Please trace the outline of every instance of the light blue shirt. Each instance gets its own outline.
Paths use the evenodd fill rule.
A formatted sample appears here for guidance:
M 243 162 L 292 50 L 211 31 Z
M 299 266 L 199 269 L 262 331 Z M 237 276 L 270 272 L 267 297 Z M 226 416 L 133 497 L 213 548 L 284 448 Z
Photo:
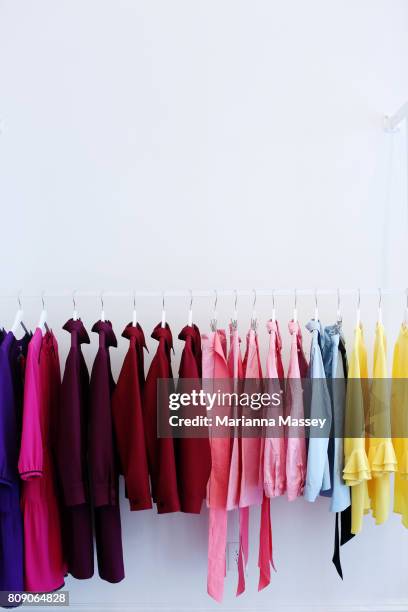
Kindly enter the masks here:
M 343 447 L 344 420 L 346 393 L 346 374 L 343 362 L 342 351 L 345 356 L 345 344 L 340 322 L 325 328 L 324 332 L 323 359 L 326 376 L 331 397 L 333 420 L 333 431 L 329 451 L 332 487 L 329 491 L 321 492 L 326 496 L 331 496 L 330 511 L 335 512 L 341 512 L 350 506 L 350 489 L 343 481 L 343 466 L 344 462 Z
M 311 429 L 311 435 L 309 439 L 306 480 L 304 491 L 304 498 L 313 503 L 321 491 L 330 490 L 331 485 L 328 449 L 332 420 L 332 408 L 330 395 L 327 385 L 322 353 L 324 338 L 320 321 L 312 319 L 305 327 L 312 333 L 312 338 L 309 368 L 310 388 L 310 419 L 325 419 L 324 426 L 317 436 L 313 434 L 313 429 Z

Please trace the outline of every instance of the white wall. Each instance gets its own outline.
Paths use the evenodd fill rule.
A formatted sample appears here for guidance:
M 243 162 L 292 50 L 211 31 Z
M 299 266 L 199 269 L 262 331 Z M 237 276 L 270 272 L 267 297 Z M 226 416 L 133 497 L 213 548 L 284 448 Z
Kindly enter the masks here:
M 2 227 L 0 246 L 3 293 L 82 289 L 111 290 L 191 288 L 346 287 L 375 288 L 381 284 L 407 285 L 402 246 L 406 237 L 406 215 L 401 178 L 401 138 L 382 132 L 383 113 L 393 111 L 408 98 L 408 3 L 403 0 L 309 0 L 136 1 L 0 0 L 0 192 Z M 340 582 L 331 563 L 333 519 L 323 498 L 313 505 L 281 499 L 272 502 L 274 549 L 278 570 L 269 589 L 257 595 L 257 518 L 251 527 L 252 550 L 246 594 L 235 600 L 235 572 L 228 573 L 224 609 L 329 610 L 408 610 L 408 534 L 394 515 L 380 528 L 367 517 L 362 535 L 345 547 L 343 554 L 345 581 Z M 153 512 L 131 513 L 123 503 L 122 511 L 127 578 L 116 587 L 95 579 L 84 583 L 68 580 L 72 604 L 100 609 L 181 610 L 218 608 L 206 595 L 207 516 L 158 516 Z M 48 297 L 49 318 L 60 339 L 62 361 L 67 351 L 67 334 L 59 330 L 73 309 L 69 298 Z M 119 335 L 131 315 L 131 299 L 106 298 L 105 309 Z M 383 298 L 391 347 L 401 319 L 403 295 Z M 139 299 L 138 312 L 147 335 L 160 317 L 161 300 Z M 188 299 L 168 298 L 167 311 L 175 336 L 187 317 Z M 371 347 L 377 300 L 375 296 L 362 300 L 362 315 Z M 99 302 L 85 297 L 77 303 L 88 329 L 99 316 Z M 271 298 L 257 298 L 263 356 L 266 343 L 263 323 L 271 312 Z M 355 316 L 355 297 L 343 298 L 346 334 L 350 342 Z M 210 303 L 206 298 L 194 301 L 196 317 L 203 330 L 209 327 Z M 7 327 L 13 319 L 17 301 L 5 298 L 0 300 L 0 319 Z M 336 297 L 320 298 L 320 310 L 325 323 L 335 319 Z M 39 299 L 25 298 L 26 320 L 34 327 L 41 307 Z M 284 332 L 293 304 L 293 298 L 279 298 L 277 308 Z M 299 317 L 304 323 L 313 313 L 313 297 L 299 299 Z M 219 300 L 219 322 L 225 324 L 232 310 L 232 298 Z M 239 308 L 243 335 L 250 315 L 250 299 L 240 299 Z M 121 340 L 112 357 L 117 376 L 127 343 Z M 96 349 L 95 338 L 85 352 L 90 364 Z M 236 540 L 235 519 L 231 521 L 231 540 Z

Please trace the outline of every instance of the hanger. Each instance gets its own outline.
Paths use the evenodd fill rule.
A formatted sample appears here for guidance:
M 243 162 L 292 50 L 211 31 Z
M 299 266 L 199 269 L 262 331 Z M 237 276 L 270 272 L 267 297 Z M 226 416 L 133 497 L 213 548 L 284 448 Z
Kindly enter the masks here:
M 161 327 L 164 328 L 166 327 L 166 321 L 165 302 L 165 294 L 163 290 L 162 295 L 162 310 L 161 323 Z
M 16 335 L 19 326 L 22 325 L 21 326 L 27 335 L 28 331 L 23 321 L 24 312 L 23 310 L 21 297 L 21 293 L 19 292 L 17 297 L 18 305 L 18 309 L 16 313 L 15 317 L 11 330 L 14 336 Z
M 238 297 L 238 293 L 237 289 L 234 289 L 234 296 L 235 294 L 234 302 L 234 306 L 233 315 L 231 319 L 231 325 L 233 329 L 237 329 L 238 323 L 238 314 L 237 307 Z
M 358 298 L 357 300 L 357 304 L 356 323 L 357 327 L 359 327 L 361 323 L 361 314 L 360 309 L 361 297 L 361 293 L 359 288 L 357 291 Z
M 297 290 L 295 287 L 294 294 L 294 303 L 293 316 L 293 320 L 296 324 L 298 322 L 297 305 Z
M 382 325 L 382 292 L 380 287 L 378 290 L 379 294 L 378 311 L 378 324 Z
M 253 289 L 253 302 L 252 306 L 251 325 L 251 329 L 255 331 L 256 331 L 257 327 L 257 319 L 256 312 L 255 308 L 257 299 L 256 289 Z
M 190 290 L 190 302 L 188 316 L 188 321 L 187 325 L 190 327 L 192 327 L 193 323 L 193 314 L 192 310 L 193 298 L 193 293 L 191 289 Z
M 272 291 L 272 322 L 274 322 L 276 321 L 276 317 L 275 300 L 275 293 L 273 289 Z
M 73 321 L 77 321 L 79 317 L 78 318 L 78 313 L 76 307 L 76 301 L 75 299 L 76 291 L 74 290 L 72 295 L 73 307 L 74 308 L 72 317 Z
M 42 310 L 40 314 L 40 318 L 37 327 L 41 329 L 43 333 L 44 331 L 48 332 L 50 331 L 47 322 L 47 311 L 45 305 L 45 293 L 46 292 L 42 291 L 41 296 L 42 306 Z
M 210 324 L 211 329 L 213 332 L 217 331 L 217 308 L 218 296 L 216 288 L 215 290 L 214 288 L 215 298 L 213 310 L 213 315 Z
M 132 321 L 132 326 L 135 327 L 137 326 L 137 320 L 136 303 L 136 299 L 135 292 L 133 292 L 133 302 Z
M 319 320 L 318 301 L 317 294 L 317 289 L 315 289 L 314 294 L 315 301 L 315 305 L 314 320 L 317 321 Z
M 104 303 L 103 296 L 103 292 L 102 290 L 100 295 L 101 307 L 101 311 L 100 320 L 103 322 L 105 322 L 105 318 Z
M 337 290 L 337 323 L 340 324 L 342 323 L 341 303 L 340 292 L 339 287 Z

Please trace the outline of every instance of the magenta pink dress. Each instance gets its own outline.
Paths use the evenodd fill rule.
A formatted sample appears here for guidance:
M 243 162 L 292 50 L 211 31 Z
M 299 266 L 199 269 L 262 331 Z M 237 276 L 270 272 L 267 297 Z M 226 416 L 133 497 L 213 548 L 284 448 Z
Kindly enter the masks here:
M 58 402 L 60 383 L 60 372 L 57 343 L 52 333 L 48 331 L 43 338 L 41 329 L 37 328 L 29 345 L 26 365 L 22 435 L 18 468 L 22 481 L 22 507 L 24 527 L 24 585 L 26 591 L 47 592 L 56 590 L 64 584 L 65 567 L 62 550 L 59 511 L 55 488 L 51 454 L 51 434 Z

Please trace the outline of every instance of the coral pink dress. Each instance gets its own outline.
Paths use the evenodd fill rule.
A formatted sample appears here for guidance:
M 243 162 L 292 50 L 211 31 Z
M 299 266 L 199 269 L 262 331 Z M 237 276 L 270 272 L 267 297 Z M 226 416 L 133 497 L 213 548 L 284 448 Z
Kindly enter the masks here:
M 22 481 L 22 507 L 24 527 L 24 575 L 25 591 L 50 592 L 63 586 L 66 568 L 63 557 L 61 538 L 59 509 L 57 501 L 51 452 L 51 440 L 57 408 L 60 385 L 60 370 L 57 344 L 53 333 L 47 332 L 43 338 L 41 329 L 37 328 L 29 345 L 26 366 L 23 416 L 22 437 L 18 468 Z

